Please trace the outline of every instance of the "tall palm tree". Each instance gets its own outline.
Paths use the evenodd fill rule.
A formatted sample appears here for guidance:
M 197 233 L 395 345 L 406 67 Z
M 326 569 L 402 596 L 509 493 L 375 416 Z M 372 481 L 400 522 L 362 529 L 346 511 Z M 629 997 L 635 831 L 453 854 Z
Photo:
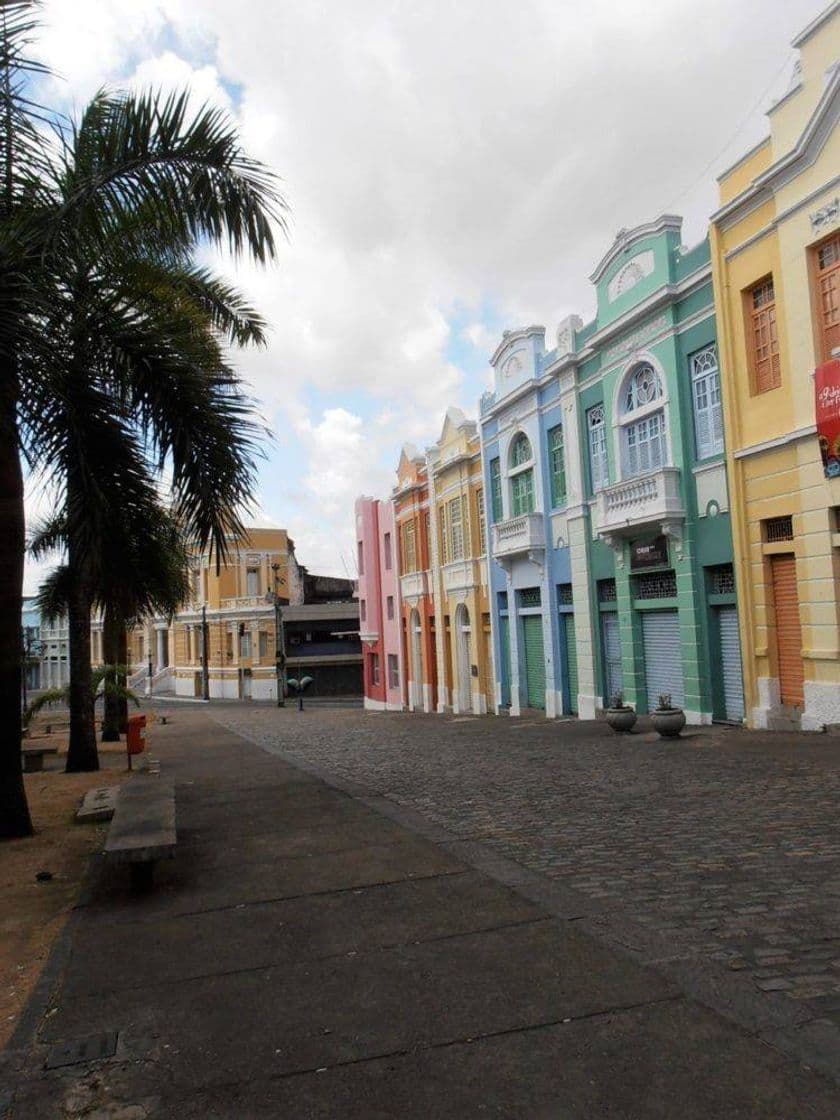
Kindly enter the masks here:
M 32 831 L 20 774 L 20 670 L 17 643 L 21 605 L 24 536 L 22 455 L 30 469 L 59 477 L 68 527 L 68 564 L 75 575 L 71 592 L 71 659 L 89 664 L 89 609 L 92 598 L 85 505 L 102 501 L 101 473 L 92 469 L 92 455 L 108 460 L 127 491 L 165 465 L 171 470 L 175 514 L 198 543 L 226 555 L 228 534 L 239 526 L 238 510 L 251 494 L 255 435 L 248 404 L 226 359 L 220 338 L 197 328 L 190 310 L 189 281 L 198 278 L 188 265 L 190 251 L 200 242 L 218 244 L 263 263 L 276 256 L 275 230 L 284 223 L 284 208 L 274 175 L 243 152 L 232 124 L 219 110 L 205 108 L 190 116 L 186 94 L 164 98 L 155 94 L 96 96 L 75 128 L 57 128 L 58 145 L 50 150 L 37 131 L 38 112 L 26 97 L 26 49 L 34 29 L 31 1 L 6 0 L 0 32 L 0 517 L 5 527 L 0 539 L 0 836 L 24 835 Z M 117 262 L 142 261 L 153 244 L 152 272 L 167 245 L 185 274 L 179 305 L 150 293 L 140 307 L 127 303 L 120 285 L 107 284 Z M 91 764 L 89 690 L 82 666 L 75 693 L 74 764 Z M 106 345 L 92 354 L 90 320 L 67 317 L 67 308 L 92 296 L 108 313 L 110 364 L 105 366 Z M 68 330 L 50 332 L 59 314 Z M 83 261 L 100 265 L 86 272 Z M 103 526 L 109 509 L 101 504 Z

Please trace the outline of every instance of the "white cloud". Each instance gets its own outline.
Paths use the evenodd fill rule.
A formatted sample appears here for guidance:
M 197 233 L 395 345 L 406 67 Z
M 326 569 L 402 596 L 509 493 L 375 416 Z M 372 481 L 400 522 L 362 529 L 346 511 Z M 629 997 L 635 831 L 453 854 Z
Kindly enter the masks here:
M 302 562 L 340 570 L 352 529 L 352 499 L 359 491 L 385 491 L 403 439 L 426 443 L 438 435 L 446 404 L 457 403 L 474 415 L 476 384 L 450 361 L 454 308 L 468 309 L 460 340 L 490 355 L 497 340 L 483 322 L 479 308 L 490 306 L 508 327 L 542 320 L 551 332 L 561 315 L 593 309 L 587 276 L 619 227 L 633 225 L 679 203 L 686 216 L 685 240 L 699 239 L 715 202 L 714 173 L 757 138 L 767 123 L 756 112 L 727 149 L 727 142 L 763 89 L 782 91 L 791 37 L 818 11 L 823 0 L 710 0 L 700 8 L 688 0 L 589 0 L 536 0 L 384 5 L 377 1 L 262 0 L 120 0 L 46 0 L 44 52 L 64 75 L 77 102 L 105 81 L 192 83 L 199 97 L 234 105 L 249 151 L 277 168 L 293 210 L 290 244 L 281 244 L 277 267 L 263 274 L 245 264 L 232 271 L 273 325 L 270 349 L 242 356 L 242 369 L 275 424 L 288 425 L 304 449 L 300 472 L 308 506 L 285 479 L 261 478 L 261 501 L 296 537 Z M 340 402 L 311 417 L 305 389 Z M 360 394 L 374 401 L 374 416 L 365 423 L 352 401 Z

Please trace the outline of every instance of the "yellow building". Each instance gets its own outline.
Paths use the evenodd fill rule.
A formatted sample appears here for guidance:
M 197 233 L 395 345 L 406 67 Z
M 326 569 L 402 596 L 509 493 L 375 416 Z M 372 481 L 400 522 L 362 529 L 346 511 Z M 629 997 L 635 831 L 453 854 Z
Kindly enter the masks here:
M 744 673 L 748 721 L 754 727 L 819 729 L 840 719 L 840 478 L 826 477 L 815 425 L 814 371 L 840 343 L 840 78 L 840 2 L 835 2 L 793 41 L 800 55 L 789 91 L 769 110 L 770 135 L 719 177 L 721 206 L 712 218 L 711 238 Z
M 488 596 L 485 513 L 481 465 L 480 441 L 476 425 L 457 408 L 448 408 L 440 440 L 427 451 L 427 460 L 431 508 L 431 576 L 437 624 L 437 711 L 485 713 L 493 708 L 490 615 Z

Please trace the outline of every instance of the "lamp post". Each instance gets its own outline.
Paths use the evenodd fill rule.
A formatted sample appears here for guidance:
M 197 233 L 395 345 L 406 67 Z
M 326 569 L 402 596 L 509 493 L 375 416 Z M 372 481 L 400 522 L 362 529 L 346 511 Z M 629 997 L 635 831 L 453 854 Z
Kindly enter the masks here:
M 206 602 L 202 606 L 202 696 L 205 701 L 209 701 L 209 679 L 208 656 L 209 639 L 207 622 L 206 617 Z
M 277 707 L 285 707 L 285 693 L 286 689 L 285 674 L 285 641 L 282 612 L 278 590 L 279 585 L 284 582 L 279 576 L 279 563 L 275 562 L 271 566 L 274 577 L 273 592 L 266 596 L 273 602 L 275 618 L 275 665 L 276 677 Z

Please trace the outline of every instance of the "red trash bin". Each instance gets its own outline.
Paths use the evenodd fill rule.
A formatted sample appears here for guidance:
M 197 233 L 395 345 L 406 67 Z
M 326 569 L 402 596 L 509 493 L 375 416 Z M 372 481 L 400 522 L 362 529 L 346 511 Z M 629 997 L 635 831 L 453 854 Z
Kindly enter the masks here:
M 131 767 L 131 756 L 141 754 L 145 748 L 145 731 L 147 720 L 145 714 L 129 717 L 128 722 L 126 739 L 129 768 Z

